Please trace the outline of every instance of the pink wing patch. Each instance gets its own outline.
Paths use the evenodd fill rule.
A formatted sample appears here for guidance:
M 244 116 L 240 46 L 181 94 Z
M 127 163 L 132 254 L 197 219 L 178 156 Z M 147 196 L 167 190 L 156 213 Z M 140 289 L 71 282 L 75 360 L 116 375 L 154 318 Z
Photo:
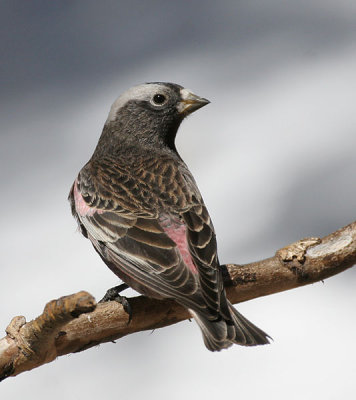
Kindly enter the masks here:
M 81 194 L 78 189 L 77 184 L 77 178 L 74 183 L 74 194 L 75 206 L 76 210 L 80 216 L 93 216 L 96 212 L 100 214 L 104 211 L 88 206 L 88 205 L 84 200 Z
M 159 222 L 162 227 L 167 235 L 175 242 L 178 248 L 184 262 L 189 268 L 193 273 L 198 273 L 197 267 L 195 265 L 192 259 L 189 249 L 187 240 L 186 229 L 187 229 L 184 223 L 183 223 L 177 218 L 174 219 L 167 215 L 160 215 Z

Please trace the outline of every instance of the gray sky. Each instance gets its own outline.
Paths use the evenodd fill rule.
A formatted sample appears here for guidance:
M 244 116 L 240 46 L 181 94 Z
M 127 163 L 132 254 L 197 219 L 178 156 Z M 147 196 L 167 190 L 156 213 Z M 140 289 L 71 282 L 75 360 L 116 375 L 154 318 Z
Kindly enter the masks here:
M 147 81 L 173 81 L 213 101 L 182 124 L 177 143 L 181 155 L 195 176 L 215 224 L 221 261 L 243 263 L 270 256 L 280 247 L 306 236 L 323 236 L 353 221 L 356 203 L 355 173 L 356 9 L 354 1 L 196 1 L 176 2 L 72 1 L 51 2 L 2 1 L 0 7 L 1 82 L 0 102 L 1 126 L 0 166 L 2 224 L 0 238 L 2 246 L 0 293 L 0 324 L 4 329 L 14 315 L 25 315 L 28 321 L 38 315 L 48 300 L 84 289 L 100 298 L 107 289 L 117 283 L 116 277 L 105 267 L 88 242 L 77 233 L 66 198 L 76 174 L 91 155 L 112 102 L 123 91 L 132 85 Z M 1 383 L 0 396 L 12 400 L 26 393 L 28 399 L 97 398 L 105 394 L 134 399 L 179 399 L 186 398 L 209 399 L 232 395 L 252 399 L 263 397 L 277 399 L 353 398 L 355 372 L 355 270 L 350 270 L 325 282 L 241 304 L 237 308 L 274 338 L 274 343 L 268 347 L 247 349 L 237 346 L 215 355 L 205 349 L 196 324 L 186 322 L 150 333 L 141 333 L 68 357 Z

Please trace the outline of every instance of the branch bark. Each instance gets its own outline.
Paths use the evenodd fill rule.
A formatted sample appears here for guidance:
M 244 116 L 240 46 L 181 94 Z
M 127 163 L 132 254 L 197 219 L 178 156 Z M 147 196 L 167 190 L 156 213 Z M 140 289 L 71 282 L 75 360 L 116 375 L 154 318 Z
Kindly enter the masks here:
M 129 302 L 132 309 L 132 319 L 129 323 L 129 316 L 118 302 L 111 302 L 96 304 L 95 299 L 88 293 L 83 291 L 78 293 L 49 302 L 39 317 L 27 323 L 24 316 L 14 317 L 6 329 L 7 335 L 0 340 L 0 380 L 13 376 L 52 361 L 59 356 L 84 350 L 99 344 L 115 340 L 131 333 L 159 328 L 177 323 L 190 317 L 187 310 L 172 300 L 158 300 L 141 296 L 130 298 Z M 303 239 L 277 251 L 274 257 L 244 265 L 230 264 L 223 266 L 225 284 L 230 302 L 236 303 L 309 284 L 325 279 L 339 273 L 356 264 L 356 221 L 322 239 L 315 238 Z

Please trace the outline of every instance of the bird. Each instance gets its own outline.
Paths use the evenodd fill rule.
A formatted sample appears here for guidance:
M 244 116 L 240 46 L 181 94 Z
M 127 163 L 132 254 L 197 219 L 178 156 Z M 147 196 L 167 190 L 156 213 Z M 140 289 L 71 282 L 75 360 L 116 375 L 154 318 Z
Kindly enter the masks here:
M 88 238 L 106 265 L 127 285 L 143 295 L 158 299 L 172 299 L 187 309 L 200 328 L 205 345 L 210 351 L 219 351 L 235 344 L 250 346 L 268 344 L 270 337 L 239 313 L 227 299 L 217 252 L 216 234 L 209 214 L 195 180 L 176 148 L 175 139 L 180 124 L 188 115 L 211 102 L 180 85 L 166 82 L 150 82 L 131 87 L 113 103 L 93 155 L 80 171 L 70 191 L 69 198 L 72 212 L 83 235 Z

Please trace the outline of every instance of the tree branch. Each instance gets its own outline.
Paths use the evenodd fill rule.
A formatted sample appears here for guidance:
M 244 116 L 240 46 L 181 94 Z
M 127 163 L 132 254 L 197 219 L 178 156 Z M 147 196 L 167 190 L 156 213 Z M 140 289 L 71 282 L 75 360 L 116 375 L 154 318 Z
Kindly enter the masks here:
M 119 303 L 111 302 L 96 304 L 95 299 L 85 291 L 48 302 L 43 313 L 37 318 L 27 323 L 23 316 L 13 318 L 6 330 L 7 335 L 0 340 L 0 380 L 13 376 L 52 361 L 58 356 L 81 351 L 99 344 L 120 338 L 131 333 L 159 328 L 179 322 L 190 317 L 187 310 L 172 300 L 157 300 L 141 296 L 130 298 L 129 302 L 132 309 L 132 318 L 130 322 L 127 314 Z M 224 279 L 229 299 L 232 303 L 236 303 L 309 284 L 322 280 L 339 273 L 356 264 L 356 222 L 347 226 L 321 239 L 304 239 L 277 251 L 274 257 L 244 265 L 228 264 L 224 266 Z

